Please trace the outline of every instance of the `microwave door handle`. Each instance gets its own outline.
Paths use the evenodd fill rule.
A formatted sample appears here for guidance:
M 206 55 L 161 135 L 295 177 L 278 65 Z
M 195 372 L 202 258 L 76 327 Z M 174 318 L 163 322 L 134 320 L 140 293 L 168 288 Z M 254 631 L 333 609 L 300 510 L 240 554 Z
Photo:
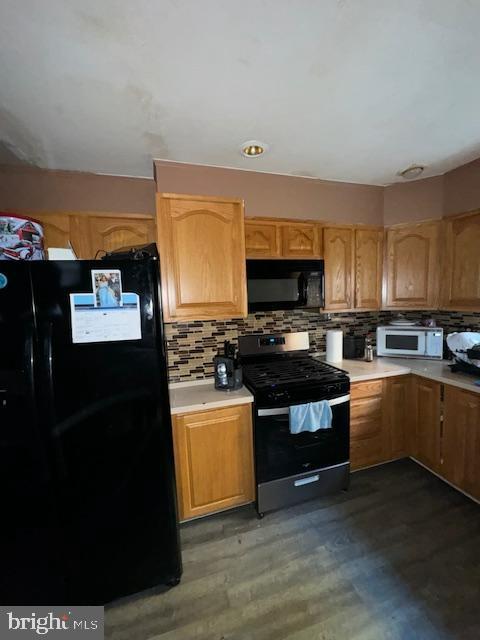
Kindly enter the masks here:
M 306 277 L 304 273 L 300 273 L 298 278 L 299 294 L 299 303 L 303 306 L 307 305 L 308 297 L 308 282 Z
M 326 273 L 322 272 L 321 279 L 321 301 L 320 299 L 321 304 L 321 308 L 325 309 L 325 274 Z

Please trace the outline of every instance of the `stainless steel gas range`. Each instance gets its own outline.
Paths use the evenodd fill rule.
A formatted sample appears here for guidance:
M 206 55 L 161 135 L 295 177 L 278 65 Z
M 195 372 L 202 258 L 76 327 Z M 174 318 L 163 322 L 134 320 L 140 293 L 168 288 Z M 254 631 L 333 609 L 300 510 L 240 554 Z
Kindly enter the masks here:
M 267 335 L 248 335 L 239 338 L 239 347 L 243 368 L 244 382 L 254 396 L 254 427 L 256 494 L 256 508 L 260 517 L 268 511 L 348 488 L 349 476 L 349 455 L 350 383 L 347 373 L 310 356 L 308 332 L 298 332 Z M 327 400 L 332 410 L 332 428 L 292 435 L 289 426 L 289 407 L 305 403 Z

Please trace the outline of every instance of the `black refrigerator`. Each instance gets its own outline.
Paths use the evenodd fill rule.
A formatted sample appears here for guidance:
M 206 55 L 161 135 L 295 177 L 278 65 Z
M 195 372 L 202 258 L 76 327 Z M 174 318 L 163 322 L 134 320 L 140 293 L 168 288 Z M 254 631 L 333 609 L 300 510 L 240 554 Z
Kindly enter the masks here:
M 0 605 L 102 604 L 158 585 L 178 583 L 182 572 L 176 508 L 172 438 L 168 393 L 166 357 L 163 333 L 158 259 L 135 260 L 14 262 L 0 261 L 0 460 L 1 536 Z M 105 285 L 110 296 L 99 297 Z

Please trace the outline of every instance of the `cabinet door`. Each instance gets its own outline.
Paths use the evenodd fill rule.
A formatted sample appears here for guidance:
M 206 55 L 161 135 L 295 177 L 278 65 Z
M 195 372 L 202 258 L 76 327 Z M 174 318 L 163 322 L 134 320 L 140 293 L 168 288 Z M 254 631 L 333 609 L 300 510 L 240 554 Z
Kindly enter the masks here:
M 400 376 L 385 379 L 384 384 L 385 423 L 389 441 L 389 458 L 393 459 L 404 457 L 410 455 L 409 440 L 409 425 L 413 422 L 412 413 L 411 382 L 410 376 Z
M 350 442 L 350 461 L 352 470 L 381 463 L 389 459 L 388 438 L 384 425 L 383 380 L 373 380 L 366 382 L 354 383 L 351 387 Z
M 439 239 L 440 223 L 432 222 L 397 227 L 388 229 L 386 235 L 387 240 L 386 271 L 386 293 L 384 304 L 385 308 L 410 309 L 418 309 L 422 310 L 437 308 L 438 304 L 439 269 L 438 265 L 439 253 Z
M 45 244 L 46 248 L 52 247 L 61 248 L 67 248 L 71 240 L 70 233 L 70 222 L 71 216 L 67 214 L 55 213 L 48 213 L 44 214 L 35 214 L 34 218 L 40 222 L 41 222 L 44 229 L 45 239 Z
M 381 305 L 382 269 L 383 261 L 383 229 L 355 229 L 355 309 L 370 310 L 380 309 Z
M 348 310 L 353 308 L 353 280 L 354 230 L 349 227 L 325 227 L 323 231 L 324 244 L 325 278 L 325 310 Z
M 441 387 L 440 383 L 415 376 L 414 408 L 415 430 L 415 435 L 412 455 L 421 462 L 434 471 L 438 472 L 440 465 L 440 439 L 441 417 Z
M 444 284 L 442 295 L 442 307 L 459 311 L 480 311 L 480 261 L 479 257 L 480 243 L 480 213 L 449 219 L 445 222 L 445 243 Z
M 445 385 L 443 434 L 441 446 L 442 461 L 440 473 L 450 482 L 480 500 L 480 394 L 473 393 L 449 385 Z
M 286 258 L 317 258 L 321 255 L 319 239 L 319 230 L 318 225 L 312 224 L 294 223 L 290 223 L 281 227 L 282 237 L 282 255 Z
M 245 225 L 246 254 L 248 258 L 278 258 L 281 253 L 280 227 L 276 224 L 272 223 L 255 222 L 246 220 Z
M 227 318 L 247 316 L 245 246 L 243 204 L 241 200 L 214 199 L 198 196 L 185 196 L 170 194 L 157 194 L 158 245 L 160 250 L 165 321 Z
M 154 218 L 127 216 L 109 216 L 78 214 L 72 221 L 72 235 L 76 238 L 75 243 L 78 247 L 79 258 L 88 259 L 94 259 L 104 253 L 124 247 L 147 244 L 156 241 L 156 227 Z
M 174 416 L 174 439 L 175 461 L 180 516 L 182 520 L 254 501 L 254 482 L 253 469 L 251 405 L 239 405 L 233 407 L 190 414 Z

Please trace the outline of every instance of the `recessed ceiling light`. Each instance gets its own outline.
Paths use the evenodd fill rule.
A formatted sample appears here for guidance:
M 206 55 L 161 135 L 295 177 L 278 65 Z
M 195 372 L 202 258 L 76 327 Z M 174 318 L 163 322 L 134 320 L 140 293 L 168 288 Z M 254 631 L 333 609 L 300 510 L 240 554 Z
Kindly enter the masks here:
M 243 156 L 249 158 L 253 158 L 257 157 L 261 155 L 266 151 L 268 147 L 266 144 L 256 140 L 251 140 L 244 142 L 241 146 L 241 152 Z
M 425 167 L 421 165 L 412 165 L 399 172 L 398 175 L 405 179 L 413 179 L 419 177 L 424 171 Z

